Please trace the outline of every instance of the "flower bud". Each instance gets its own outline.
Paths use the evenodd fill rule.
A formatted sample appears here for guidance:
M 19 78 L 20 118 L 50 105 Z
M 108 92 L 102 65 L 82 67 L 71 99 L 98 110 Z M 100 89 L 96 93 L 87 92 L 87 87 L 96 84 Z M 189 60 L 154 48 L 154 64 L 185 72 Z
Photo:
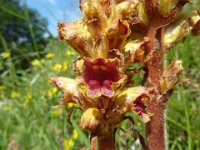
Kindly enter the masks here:
M 80 123 L 81 129 L 91 131 L 97 130 L 99 125 L 100 125 L 103 119 L 102 113 L 96 108 L 90 108 L 86 110 L 83 114 L 81 118 L 81 122 Z

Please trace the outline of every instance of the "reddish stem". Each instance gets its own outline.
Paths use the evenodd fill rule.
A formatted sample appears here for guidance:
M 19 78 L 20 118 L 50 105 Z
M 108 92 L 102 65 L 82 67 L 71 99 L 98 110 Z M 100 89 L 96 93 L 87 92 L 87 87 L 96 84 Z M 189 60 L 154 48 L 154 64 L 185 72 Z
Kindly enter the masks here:
M 150 150 L 165 150 L 165 143 L 164 128 L 165 122 L 164 124 L 165 118 L 164 114 L 165 106 L 165 102 L 158 98 L 161 96 L 159 93 L 155 93 L 155 98 L 149 103 L 147 108 L 148 110 L 152 115 L 150 122 L 148 122 L 146 126 L 147 134 L 147 149 Z M 151 84 L 159 90 L 159 80 L 162 75 L 163 71 L 163 61 L 164 55 L 162 51 L 158 50 L 155 54 L 153 58 L 149 61 L 147 65 L 148 71 L 148 75 L 146 84 Z
M 90 146 L 91 144 L 90 149 L 91 150 L 96 150 L 97 148 L 97 136 L 92 136 L 90 140 Z
M 165 106 L 163 103 L 159 103 L 157 99 L 153 100 L 152 101 L 148 107 L 149 112 L 152 113 L 151 121 L 146 125 L 147 139 L 147 149 L 150 150 L 165 150 L 165 137 L 164 135 L 165 131 L 164 127 L 165 123 L 165 118 L 164 114 Z
M 99 146 L 99 150 L 115 150 L 115 146 L 114 135 L 113 137 L 114 133 L 113 135 L 107 135 L 109 136 L 99 138 L 99 142 L 98 140 Z
M 108 134 L 108 135 L 101 137 L 99 137 L 95 136 L 91 138 L 91 145 L 90 150 L 115 150 L 115 147 L 114 134 Z
M 148 110 L 152 115 L 150 122 L 148 122 L 146 126 L 147 142 L 147 150 L 165 150 L 165 118 L 164 114 L 165 108 L 164 102 L 159 99 L 160 95 L 161 96 L 159 92 L 157 91 L 155 94 L 155 98 L 148 104 L 147 108 Z M 150 43 L 149 47 L 149 51 L 155 51 L 152 58 L 147 62 L 146 67 L 148 71 L 147 74 L 147 79 L 145 83 L 146 86 L 151 85 L 152 85 L 158 90 L 160 90 L 160 84 L 159 82 L 161 77 L 163 73 L 164 63 L 164 53 L 161 47 L 162 46 L 156 48 L 155 45 L 155 40 L 156 32 L 154 28 L 150 28 L 149 33 Z M 160 41 L 160 37 L 156 39 Z

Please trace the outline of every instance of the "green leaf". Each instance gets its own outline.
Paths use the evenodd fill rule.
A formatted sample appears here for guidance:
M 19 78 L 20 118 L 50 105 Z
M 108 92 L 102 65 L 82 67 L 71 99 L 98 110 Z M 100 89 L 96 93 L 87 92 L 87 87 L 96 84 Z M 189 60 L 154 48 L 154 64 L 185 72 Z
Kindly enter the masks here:
M 90 143 L 87 136 L 85 134 L 80 128 L 79 125 L 77 125 L 75 121 L 72 119 L 71 122 L 72 122 L 72 126 L 77 130 L 79 137 L 80 142 L 86 146 L 86 147 L 90 147 Z

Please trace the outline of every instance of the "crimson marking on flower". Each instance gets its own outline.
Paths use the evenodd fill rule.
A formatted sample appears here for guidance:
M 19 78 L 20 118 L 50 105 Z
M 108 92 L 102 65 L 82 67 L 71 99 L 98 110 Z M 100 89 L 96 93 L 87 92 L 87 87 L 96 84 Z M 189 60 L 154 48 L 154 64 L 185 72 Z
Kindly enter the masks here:
M 93 97 L 100 96 L 102 93 L 104 96 L 111 97 L 114 93 L 112 92 L 114 92 L 112 88 L 112 83 L 117 82 L 120 78 L 119 72 L 118 69 L 119 63 L 117 59 L 112 59 L 106 60 L 102 58 L 97 58 L 99 59 L 92 60 L 86 59 L 84 63 L 84 67 L 85 66 L 83 78 L 85 82 L 89 87 L 88 96 Z
M 146 103 L 143 101 L 146 97 L 146 99 L 150 99 L 151 98 L 147 95 L 145 94 L 141 94 L 143 95 L 140 95 L 137 99 L 133 101 L 134 107 L 134 112 L 136 112 L 141 119 L 145 122 L 148 122 L 149 120 L 149 115 L 146 109 L 148 107 L 144 104 Z

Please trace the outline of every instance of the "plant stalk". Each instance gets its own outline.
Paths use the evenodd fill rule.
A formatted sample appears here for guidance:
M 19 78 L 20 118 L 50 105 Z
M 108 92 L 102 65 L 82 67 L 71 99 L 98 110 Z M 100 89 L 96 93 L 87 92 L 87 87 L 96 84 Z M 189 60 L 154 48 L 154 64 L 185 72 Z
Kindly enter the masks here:
M 147 150 L 165 150 L 165 102 L 167 101 L 161 101 L 162 94 L 161 96 L 159 92 L 160 88 L 160 80 L 162 76 L 164 68 L 164 58 L 165 56 L 164 51 L 162 48 L 161 39 L 161 35 L 159 30 L 156 31 L 155 28 L 150 28 L 148 35 L 149 39 L 151 39 L 149 45 L 149 52 L 155 51 L 153 54 L 152 58 L 148 61 L 146 65 L 145 65 L 147 70 L 146 81 L 143 83 L 147 86 L 151 86 L 155 87 L 158 91 L 155 91 L 155 97 L 149 103 L 147 107 L 148 111 L 152 114 L 151 119 L 147 124 L 146 126 Z M 159 42 L 159 47 L 155 47 L 156 43 L 154 43 L 156 38 Z
M 150 150 L 165 150 L 165 116 L 165 107 L 164 103 L 160 103 L 157 99 L 155 99 L 149 104 L 148 109 L 151 114 L 152 114 L 151 121 L 147 123 L 146 127 L 147 139 L 147 149 Z
M 112 134 L 108 135 L 109 136 L 99 138 L 98 142 L 99 146 L 99 150 L 115 150 L 115 147 L 114 134 Z
M 91 145 L 90 149 L 93 150 L 114 150 L 116 149 L 115 146 L 114 134 L 109 134 L 107 135 L 102 137 L 98 137 L 96 136 L 91 139 Z

